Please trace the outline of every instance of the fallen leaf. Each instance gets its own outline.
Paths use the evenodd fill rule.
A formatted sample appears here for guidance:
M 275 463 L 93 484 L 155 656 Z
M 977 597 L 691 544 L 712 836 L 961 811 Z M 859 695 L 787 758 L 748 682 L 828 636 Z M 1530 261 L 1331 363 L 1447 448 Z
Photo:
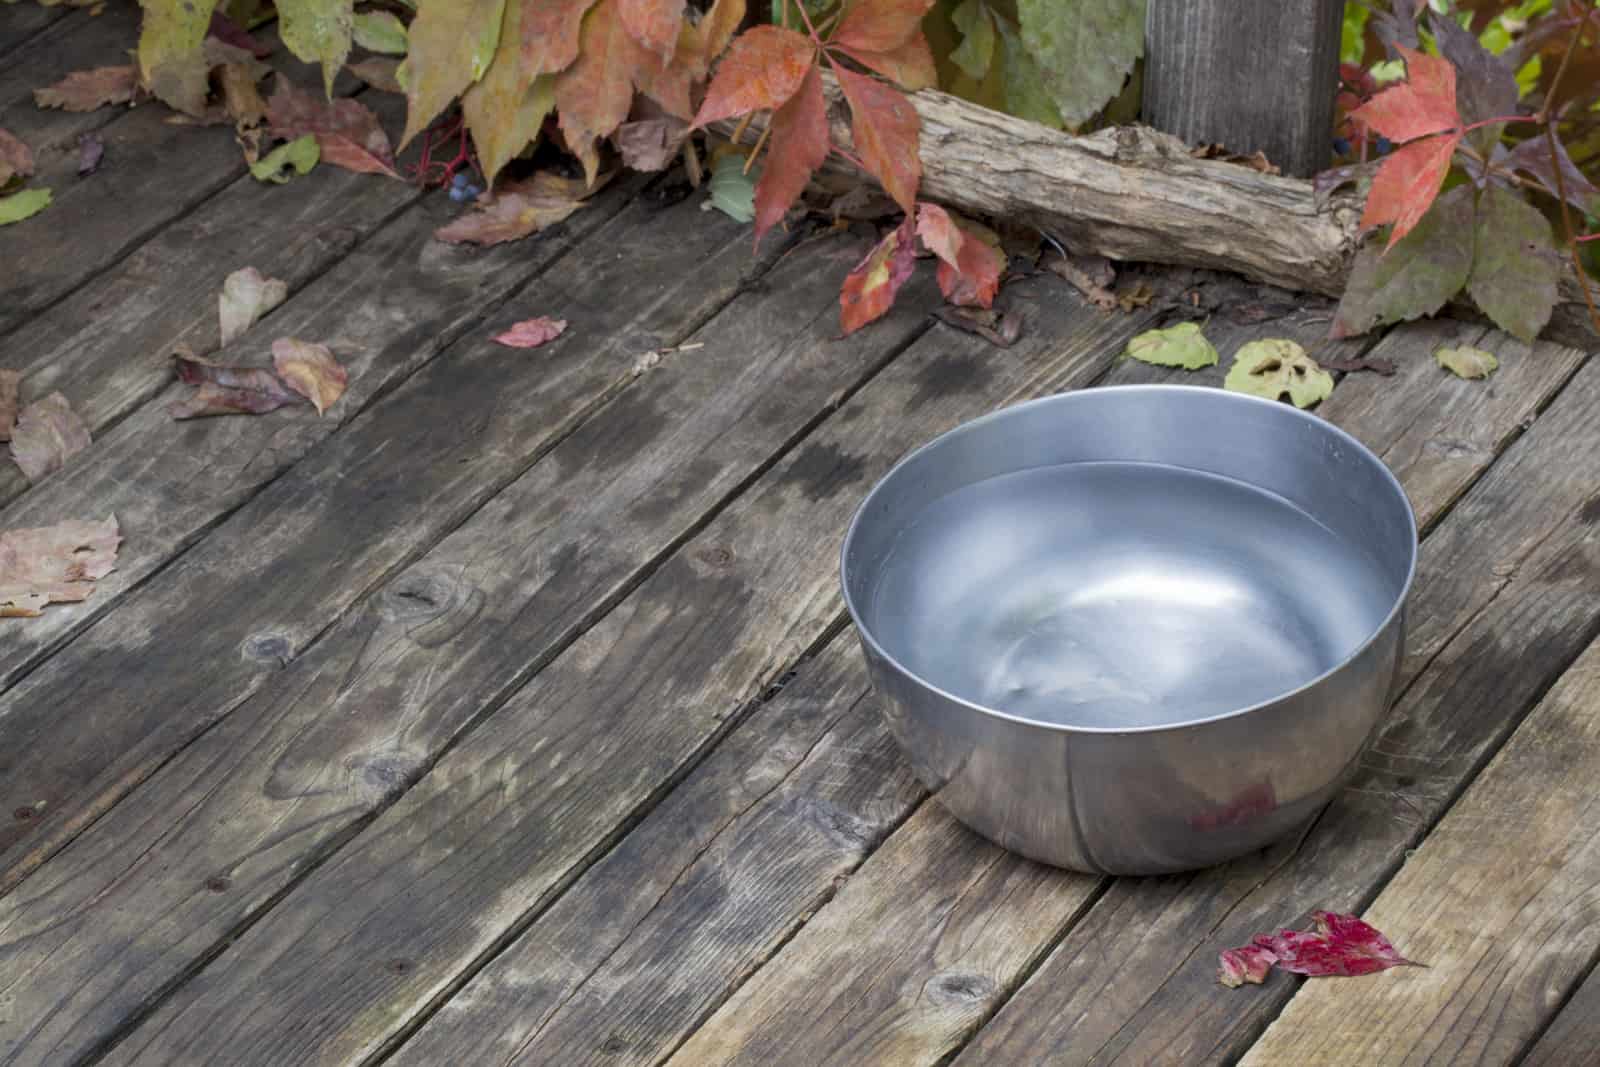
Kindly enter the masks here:
M 14 178 L 25 178 L 33 173 L 35 164 L 33 154 L 26 144 L 4 129 L 0 129 L 0 187 L 3 187 Z
M 175 370 L 180 380 L 196 387 L 195 391 L 169 409 L 174 419 L 180 419 L 229 414 L 262 414 L 287 405 L 301 402 L 301 397 L 287 387 L 271 372 L 263 369 L 225 366 L 195 355 L 181 344 L 174 354 Z
M 902 224 L 884 236 L 850 273 L 842 286 L 840 297 L 842 331 L 847 335 L 886 314 L 891 307 L 899 290 L 911 276 L 915 263 L 915 233 L 913 217 L 908 215 Z
M 523 75 L 521 52 L 521 22 L 526 6 L 519 0 L 505 4 L 497 49 L 486 73 L 464 93 L 461 103 L 462 112 L 490 189 L 502 168 L 536 137 L 554 105 L 555 78 L 550 75 L 540 75 L 530 80 Z
M 1498 360 L 1493 354 L 1478 348 L 1467 346 L 1439 348 L 1434 354 L 1439 365 L 1463 379 L 1484 379 L 1498 369 Z
M 208 67 L 201 51 L 218 0 L 142 0 L 143 15 L 137 53 L 142 81 L 158 99 L 187 114 L 200 116 L 206 108 Z
M 100 137 L 93 133 L 84 133 L 79 136 L 79 161 L 77 174 L 82 178 L 93 174 L 99 169 L 104 157 L 104 144 Z
M 0 533 L 0 617 L 38 617 L 47 603 L 81 602 L 91 596 L 96 581 L 115 569 L 116 554 L 122 539 L 114 516 L 100 522 L 70 520 L 47 527 L 20 529 Z
M 696 129 L 720 119 L 739 116 L 753 111 L 778 109 L 799 90 L 813 64 L 816 53 L 813 43 L 806 37 L 794 31 L 771 25 L 758 25 L 735 38 L 720 62 L 701 106 L 692 123 Z
M 399 60 L 377 57 L 371 57 L 346 67 L 349 72 L 371 87 L 380 91 L 404 95 L 404 89 L 399 83 L 397 73 L 399 65 Z
M 1408 235 L 1386 252 L 1371 241 L 1357 253 L 1347 285 L 1335 313 L 1331 336 L 1338 338 L 1360 335 L 1373 327 L 1430 315 L 1441 308 L 1466 285 L 1473 265 L 1474 191 L 1470 185 L 1461 185 L 1444 194 Z
M 567 327 L 567 321 L 541 316 L 513 324 L 509 329 L 494 336 L 492 340 L 507 347 L 522 348 L 526 349 L 539 347 L 561 335 Z
M 289 338 L 280 338 L 272 344 L 275 368 L 279 376 L 288 387 L 312 402 L 320 416 L 345 393 L 348 382 L 348 371 L 337 362 L 328 346 Z
M 447 243 L 470 243 L 487 246 L 527 237 L 563 220 L 583 206 L 582 195 L 574 192 L 569 182 L 543 171 L 522 182 L 506 184 L 492 194 L 479 199 L 473 210 L 434 232 L 436 238 Z
M 1421 966 L 1402 956 L 1382 933 L 1355 916 L 1316 910 L 1312 915 L 1318 929 L 1314 933 L 1288 930 L 1252 938 L 1252 945 L 1269 950 L 1275 957 L 1275 965 L 1293 973 L 1311 976 L 1358 976 L 1372 974 L 1397 966 Z
M 1154 290 L 1147 282 L 1140 280 L 1130 288 L 1125 288 L 1117 294 L 1117 303 L 1120 309 L 1126 313 L 1140 307 L 1144 307 L 1150 304 L 1156 295 Z
M 953 215 L 938 205 L 921 204 L 917 214 L 917 233 L 939 260 L 938 281 L 942 292 L 949 302 L 963 306 L 990 307 L 998 290 L 1000 276 L 1005 266 L 1005 258 L 998 237 L 983 227 Z
M 35 103 L 42 108 L 58 108 L 71 112 L 88 112 L 104 106 L 127 103 L 133 99 L 138 88 L 138 70 L 132 65 L 103 67 L 71 73 L 53 86 L 34 90 Z
M 1308 356 L 1298 343 L 1286 339 L 1265 339 L 1248 343 L 1238 350 L 1224 382 L 1224 388 L 1275 400 L 1286 395 L 1297 407 L 1307 408 L 1327 397 L 1334 387 L 1334 379 Z
M 1199 159 L 1210 159 L 1244 166 L 1263 174 L 1276 175 L 1281 173 L 1280 168 L 1269 161 L 1263 152 L 1259 150 L 1249 155 L 1233 152 L 1220 143 L 1205 143 L 1197 146 L 1190 151 L 1191 157 Z
M 1019 316 L 1000 312 L 991 308 L 947 306 L 937 308 L 935 314 L 940 320 L 953 327 L 982 337 L 998 347 L 1008 348 L 1019 339 L 1023 323 Z
M 267 115 L 267 106 L 258 89 L 256 76 L 245 66 L 235 63 L 227 63 L 218 68 L 218 76 L 226 112 L 237 127 L 246 128 L 259 125 Z
M 663 170 L 677 158 L 688 131 L 687 123 L 673 116 L 663 116 L 624 123 L 616 130 L 615 139 L 625 166 L 632 170 L 650 172 Z
M 0 196 L 0 226 L 19 222 L 37 214 L 51 203 L 52 195 L 50 188 L 39 187 L 24 190 L 7 196 Z
M 1069 126 L 1081 126 L 1121 91 L 1124 81 L 1143 52 L 1146 5 L 1122 0 L 1018 0 L 1017 7 L 1022 42 L 1037 65 L 1037 72 L 1060 114 Z
M 852 72 L 834 64 L 834 72 L 850 108 L 852 137 L 856 152 L 867 169 L 910 217 L 916 212 L 915 199 L 922 172 L 918 149 L 920 118 L 903 93 L 886 83 Z
M 409 51 L 399 75 L 408 99 L 407 122 L 400 142 L 403 147 L 488 69 L 498 44 L 506 0 L 451 0 L 421 4 L 409 30 Z
M 781 220 L 803 191 L 813 175 L 826 159 L 830 146 L 827 110 L 819 69 L 814 65 L 808 69 L 799 88 L 774 113 L 771 120 L 771 145 L 754 195 L 755 237 L 758 244 L 764 235 Z
M 1108 261 L 1098 257 L 1067 257 L 1056 255 L 1044 261 L 1044 267 L 1070 283 L 1091 303 L 1102 310 L 1109 311 L 1119 306 L 1117 298 L 1108 288 L 1116 279 Z M 1104 265 L 1104 269 L 1091 271 L 1085 264 Z
M 276 0 L 275 4 L 279 17 L 281 39 L 290 52 L 304 62 L 322 64 L 325 96 L 332 97 L 334 81 L 350 50 L 353 31 L 352 0 Z M 429 4 L 428 8 L 451 7 L 455 3 Z
M 1220 954 L 1219 981 L 1228 988 L 1237 988 L 1245 983 L 1262 984 L 1277 957 L 1270 949 L 1254 944 L 1239 948 L 1226 950 Z
M 280 73 L 268 105 L 270 132 L 277 137 L 288 140 L 311 134 L 316 139 L 322 161 L 356 172 L 381 174 L 397 179 L 401 178 L 394 168 L 393 149 L 375 114 L 358 100 L 345 98 L 330 101 L 294 86 Z
M 276 148 L 250 166 L 250 173 L 259 181 L 282 184 L 290 180 L 289 170 L 302 175 L 308 173 L 316 164 L 321 156 L 316 136 L 308 134 Z
M 1128 340 L 1124 354 L 1132 358 L 1158 366 L 1177 367 L 1193 370 L 1218 364 L 1219 356 L 1215 348 L 1204 336 L 1199 323 L 1185 322 L 1165 329 L 1151 329 Z
M 388 55 L 404 56 L 408 49 L 408 35 L 406 27 L 394 13 L 386 11 L 366 11 L 355 14 L 352 26 L 355 43 L 368 50 Z
M 13 458 L 30 483 L 36 483 L 65 466 L 66 462 L 91 444 L 91 435 L 85 423 L 71 408 L 65 396 L 59 392 L 55 392 L 21 409 L 11 433 L 10 447 Z
M 1558 299 L 1558 287 L 1562 266 L 1554 248 L 1551 224 L 1541 212 L 1509 191 L 1491 185 L 1479 195 L 1476 214 L 1474 258 L 1466 288 L 1476 304 L 1496 325 L 1524 341 L 1532 342 L 1548 322 Z
M 15 423 L 19 405 L 20 372 L 8 370 L 0 370 L 0 441 L 9 441 Z
M 219 315 L 221 335 L 221 344 L 225 346 L 244 333 L 266 313 L 284 302 L 288 295 L 288 286 L 283 280 L 265 278 L 255 267 L 246 267 L 233 272 L 226 277 L 219 299 Z
M 755 216 L 755 200 L 756 178 L 745 171 L 746 157 L 738 152 L 728 152 L 719 157 L 713 167 L 712 178 L 707 187 L 708 199 L 705 207 L 713 208 L 741 223 L 750 223 Z

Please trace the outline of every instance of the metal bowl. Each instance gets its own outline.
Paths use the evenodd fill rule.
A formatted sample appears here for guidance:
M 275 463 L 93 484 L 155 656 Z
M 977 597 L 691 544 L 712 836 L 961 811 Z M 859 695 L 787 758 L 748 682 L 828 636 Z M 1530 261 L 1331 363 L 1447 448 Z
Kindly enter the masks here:
M 924 784 L 962 821 L 1001 846 L 1046 863 L 1094 873 L 1151 874 L 1199 868 L 1249 853 L 1302 824 L 1340 789 L 1390 701 L 1403 643 L 1403 607 L 1415 567 L 1417 536 L 1412 509 L 1398 481 L 1375 455 L 1339 428 L 1287 405 L 1211 388 L 1133 385 L 1072 392 L 1006 408 L 946 433 L 899 462 L 865 498 L 846 535 L 840 564 L 844 594 L 889 727 Z

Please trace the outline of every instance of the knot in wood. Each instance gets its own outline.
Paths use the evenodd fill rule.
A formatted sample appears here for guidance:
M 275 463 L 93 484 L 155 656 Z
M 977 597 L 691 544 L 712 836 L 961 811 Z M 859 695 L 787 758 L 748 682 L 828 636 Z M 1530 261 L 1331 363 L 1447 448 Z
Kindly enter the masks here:
M 261 633 L 252 635 L 245 639 L 242 646 L 242 654 L 245 659 L 265 663 L 272 663 L 280 666 L 287 663 L 292 654 L 291 644 L 287 636 L 281 634 Z
M 966 1005 L 989 998 L 996 990 L 996 983 L 988 976 L 966 972 L 944 972 L 931 977 L 924 985 L 923 990 L 928 999 L 936 1003 L 954 1005 Z
M 700 561 L 714 568 L 720 569 L 729 566 L 733 561 L 734 555 L 731 550 L 723 546 L 712 546 L 700 550 L 696 555 Z
M 481 591 L 454 573 L 421 570 L 403 574 L 388 586 L 378 598 L 377 610 L 384 619 L 402 625 L 416 644 L 429 648 L 444 644 L 472 622 L 482 610 L 485 600 Z

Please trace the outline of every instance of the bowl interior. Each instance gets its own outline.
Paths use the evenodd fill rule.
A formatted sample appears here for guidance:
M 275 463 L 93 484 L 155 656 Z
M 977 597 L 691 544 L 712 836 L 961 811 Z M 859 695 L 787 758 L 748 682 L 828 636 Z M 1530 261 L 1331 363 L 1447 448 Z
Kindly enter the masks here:
M 848 536 L 843 563 L 847 599 L 865 636 L 915 678 L 965 702 L 1037 722 L 1091 729 L 1149 728 L 1206 719 L 1280 698 L 1337 668 L 1375 635 L 1402 600 L 1414 564 L 1415 532 L 1409 504 L 1394 478 L 1370 452 L 1330 425 L 1290 408 L 1212 389 L 1125 386 L 1073 393 L 1011 408 L 952 431 L 898 465 L 870 494 Z

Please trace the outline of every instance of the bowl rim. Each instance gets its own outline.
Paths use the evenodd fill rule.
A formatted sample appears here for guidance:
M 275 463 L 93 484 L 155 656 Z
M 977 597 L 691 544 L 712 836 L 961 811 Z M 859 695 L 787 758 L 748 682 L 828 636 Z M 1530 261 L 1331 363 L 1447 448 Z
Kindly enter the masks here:
M 1344 429 L 1322 417 L 1288 403 L 1212 386 L 1150 383 L 1101 386 L 1072 389 L 1003 406 L 948 429 L 905 455 L 878 479 L 855 510 L 839 551 L 839 578 L 842 595 L 857 637 L 898 673 L 944 699 L 977 714 L 1021 726 L 1057 733 L 1105 736 L 1155 734 L 1181 731 L 1241 717 L 1281 704 L 1316 688 L 1366 654 L 1403 614 L 1415 578 L 1420 548 L 1414 505 L 1400 480 L 1375 452 Z M 1087 398 L 1103 393 L 1154 393 L 1203 395 L 1227 403 L 1267 405 L 1288 416 L 1300 418 L 1337 437 L 1376 465 L 1402 502 L 1410 537 L 1405 578 L 1389 612 L 1371 634 L 1332 667 L 1293 689 L 1245 706 L 1209 716 L 1172 723 L 1111 727 L 1052 723 L 999 710 L 955 694 L 918 674 L 885 649 L 864 623 L 848 586 L 848 559 L 850 546 L 873 500 L 903 467 L 948 439 L 977 430 L 1021 410 Z

